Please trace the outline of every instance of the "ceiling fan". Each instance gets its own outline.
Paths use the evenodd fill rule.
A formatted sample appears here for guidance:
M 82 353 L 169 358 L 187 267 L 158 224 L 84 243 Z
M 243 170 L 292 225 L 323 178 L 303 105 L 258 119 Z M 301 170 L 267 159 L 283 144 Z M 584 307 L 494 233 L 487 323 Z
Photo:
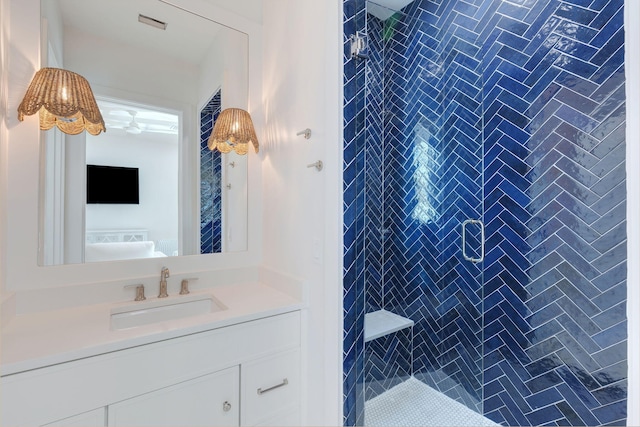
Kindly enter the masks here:
M 106 122 L 107 129 L 116 129 L 124 131 L 127 135 L 155 134 L 178 135 L 179 129 L 178 121 L 177 117 L 163 113 L 142 109 L 133 109 L 129 106 L 123 106 L 115 104 L 111 104 L 100 107 Z
M 139 125 L 136 121 L 136 118 L 137 112 L 133 110 L 127 110 L 127 112 L 131 115 L 131 119 L 130 123 L 126 126 L 124 128 L 125 132 L 129 134 L 137 135 L 143 132 Z

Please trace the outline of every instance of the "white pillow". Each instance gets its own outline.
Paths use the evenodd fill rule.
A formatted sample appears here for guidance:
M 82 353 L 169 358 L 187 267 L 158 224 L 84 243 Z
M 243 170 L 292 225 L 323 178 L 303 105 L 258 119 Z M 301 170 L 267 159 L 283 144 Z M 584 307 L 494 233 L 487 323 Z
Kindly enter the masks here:
M 105 261 L 144 258 L 149 258 L 154 256 L 155 249 L 155 245 L 153 241 L 142 241 L 140 242 L 120 242 L 100 243 L 86 244 L 85 251 L 85 262 Z

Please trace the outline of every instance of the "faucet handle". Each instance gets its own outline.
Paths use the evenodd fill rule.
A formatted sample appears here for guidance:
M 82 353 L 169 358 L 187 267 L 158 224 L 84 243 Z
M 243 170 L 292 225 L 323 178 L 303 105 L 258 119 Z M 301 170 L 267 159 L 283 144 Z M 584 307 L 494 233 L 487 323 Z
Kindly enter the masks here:
M 126 289 L 135 288 L 136 290 L 136 295 L 134 301 L 142 301 L 146 300 L 144 286 L 143 284 L 138 284 L 134 285 L 127 285 L 123 287 Z
M 189 289 L 188 288 L 189 282 L 192 281 L 198 280 L 198 278 L 186 278 L 181 281 L 181 289 L 179 293 L 181 295 L 185 295 L 190 293 Z

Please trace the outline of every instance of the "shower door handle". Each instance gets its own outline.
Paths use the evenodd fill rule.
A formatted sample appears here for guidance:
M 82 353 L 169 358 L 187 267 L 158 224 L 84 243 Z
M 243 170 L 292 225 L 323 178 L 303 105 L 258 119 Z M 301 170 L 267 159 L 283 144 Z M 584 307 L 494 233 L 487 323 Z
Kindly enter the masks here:
M 467 261 L 474 263 L 479 263 L 483 261 L 485 254 L 484 250 L 485 242 L 485 233 L 483 221 L 479 220 L 467 219 L 462 224 L 462 250 L 463 258 Z M 480 257 L 476 258 L 468 256 L 466 252 L 466 227 L 470 224 L 480 225 L 481 234 L 480 251 Z

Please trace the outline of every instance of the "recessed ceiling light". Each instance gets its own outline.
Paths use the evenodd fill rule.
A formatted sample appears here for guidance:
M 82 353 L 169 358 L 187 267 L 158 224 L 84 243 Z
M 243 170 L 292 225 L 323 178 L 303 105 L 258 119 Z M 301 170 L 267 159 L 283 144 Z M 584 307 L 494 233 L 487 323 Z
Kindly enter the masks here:
M 162 30 L 166 30 L 167 24 L 167 23 L 147 16 L 140 14 L 139 13 L 138 20 L 140 22 Z

